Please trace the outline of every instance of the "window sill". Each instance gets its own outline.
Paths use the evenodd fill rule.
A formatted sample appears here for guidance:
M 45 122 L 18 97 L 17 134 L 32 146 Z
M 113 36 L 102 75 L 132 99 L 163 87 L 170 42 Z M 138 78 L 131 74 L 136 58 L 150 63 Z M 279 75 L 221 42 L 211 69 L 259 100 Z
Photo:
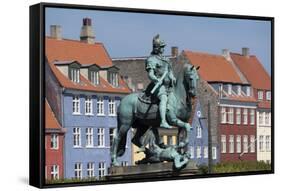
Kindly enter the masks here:
M 78 116 L 83 114 L 80 113 L 72 113 L 72 115 L 77 115 Z
M 80 149 L 84 147 L 81 146 L 73 146 L 74 149 Z
M 116 117 L 118 115 L 116 114 L 110 114 L 107 116 L 112 117 Z
M 85 112 L 85 116 L 89 116 L 90 117 L 95 115 L 93 114 L 86 114 Z
M 59 150 L 59 148 L 49 148 L 52 150 Z
M 97 114 L 97 116 L 104 117 L 106 115 L 104 114 Z
M 86 149 L 90 149 L 95 147 L 92 145 L 90 146 L 85 146 Z

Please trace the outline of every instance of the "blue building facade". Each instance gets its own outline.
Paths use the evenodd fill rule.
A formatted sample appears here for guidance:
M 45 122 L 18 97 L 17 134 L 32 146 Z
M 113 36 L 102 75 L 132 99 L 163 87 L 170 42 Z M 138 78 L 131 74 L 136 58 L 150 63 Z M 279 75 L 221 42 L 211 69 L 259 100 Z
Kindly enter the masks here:
M 208 143 L 208 129 L 207 120 L 206 116 L 203 116 L 203 114 L 199 100 L 197 100 L 196 103 L 195 109 L 193 114 L 192 123 L 193 130 L 189 132 L 189 142 L 188 149 L 190 153 L 191 157 L 191 160 L 195 161 L 197 165 L 208 165 L 209 157 L 209 152 L 211 150 L 212 163 L 217 163 L 219 158 L 218 146 L 213 144 L 209 151 Z

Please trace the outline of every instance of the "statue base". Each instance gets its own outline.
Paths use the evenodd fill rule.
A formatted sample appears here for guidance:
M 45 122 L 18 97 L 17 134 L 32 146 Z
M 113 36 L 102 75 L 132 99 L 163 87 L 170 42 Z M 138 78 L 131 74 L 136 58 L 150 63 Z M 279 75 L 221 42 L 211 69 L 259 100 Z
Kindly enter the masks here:
M 197 174 L 198 170 L 198 169 L 195 162 L 191 161 L 189 161 L 187 165 L 183 169 L 179 170 L 174 169 L 173 164 L 173 162 L 160 163 L 142 164 L 137 165 L 133 166 L 124 166 L 110 167 L 108 173 L 106 177 L 107 180 L 130 180 L 144 178 L 164 178 L 180 176 L 186 176 L 193 175 Z

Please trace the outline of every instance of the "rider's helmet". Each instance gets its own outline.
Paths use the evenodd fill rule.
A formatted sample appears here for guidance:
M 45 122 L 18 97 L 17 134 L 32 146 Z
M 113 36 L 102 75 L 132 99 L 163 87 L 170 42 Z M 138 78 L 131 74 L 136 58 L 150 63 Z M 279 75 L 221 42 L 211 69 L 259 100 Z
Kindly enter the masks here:
M 162 39 L 161 41 L 159 37 L 161 36 L 158 34 L 153 38 L 153 47 L 156 48 L 161 47 L 165 47 L 166 45 L 164 41 Z

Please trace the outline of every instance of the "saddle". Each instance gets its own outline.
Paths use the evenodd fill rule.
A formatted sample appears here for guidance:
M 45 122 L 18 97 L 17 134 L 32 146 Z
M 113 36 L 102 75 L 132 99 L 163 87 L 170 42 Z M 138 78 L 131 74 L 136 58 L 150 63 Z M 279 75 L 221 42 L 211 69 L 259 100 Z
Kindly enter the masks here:
M 151 83 L 145 91 L 138 94 L 138 100 L 136 106 L 136 110 L 135 114 L 137 118 L 142 119 L 156 119 L 159 114 L 159 104 L 160 100 L 155 96 L 150 93 L 151 89 L 153 88 Z

